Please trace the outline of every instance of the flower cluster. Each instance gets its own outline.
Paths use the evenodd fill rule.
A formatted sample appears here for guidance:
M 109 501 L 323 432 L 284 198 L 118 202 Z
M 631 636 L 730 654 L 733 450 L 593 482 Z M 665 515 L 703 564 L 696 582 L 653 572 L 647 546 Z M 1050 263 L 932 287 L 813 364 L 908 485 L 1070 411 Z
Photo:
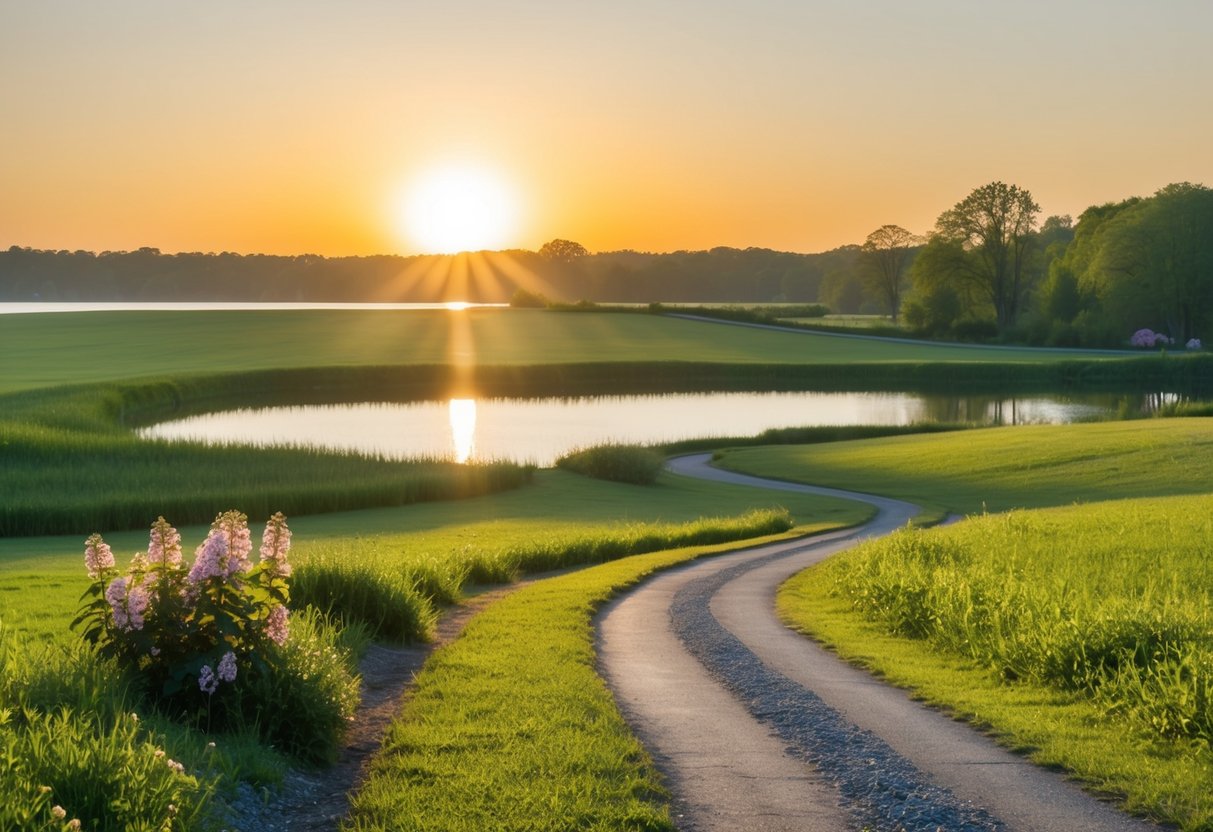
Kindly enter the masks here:
M 1134 332 L 1130 339 L 1130 345 L 1134 347 L 1145 348 L 1163 347 L 1175 344 L 1174 339 L 1164 334 L 1155 332 L 1147 328 Z
M 166 699 L 183 698 L 182 707 L 189 707 L 188 699 L 201 693 L 211 698 L 223 684 L 235 683 L 240 665 L 264 666 L 286 642 L 289 630 L 289 551 L 291 534 L 281 513 L 274 514 L 265 527 L 258 564 L 251 563 L 252 542 L 245 515 L 234 510 L 218 514 L 205 540 L 197 547 L 192 564 L 185 565 L 180 534 L 162 516 L 152 525 L 147 552 L 135 555 L 126 574 L 118 574 L 112 552 L 97 533 L 85 541 L 85 566 L 93 582 L 74 626 L 83 628 L 83 637 L 103 651 L 158 682 Z
M 1191 350 L 1202 350 L 1202 343 L 1200 339 L 1193 337 L 1186 342 L 1186 349 Z

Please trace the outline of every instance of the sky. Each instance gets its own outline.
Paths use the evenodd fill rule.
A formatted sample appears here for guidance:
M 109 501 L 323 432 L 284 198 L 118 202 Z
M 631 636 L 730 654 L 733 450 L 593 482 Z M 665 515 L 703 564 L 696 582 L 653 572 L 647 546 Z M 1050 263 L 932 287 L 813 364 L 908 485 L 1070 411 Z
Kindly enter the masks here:
M 896 223 L 920 234 L 973 189 L 996 179 L 1027 188 L 1046 214 L 1078 214 L 1090 205 L 1150 193 L 1173 181 L 1213 183 L 1213 1 L 1199 0 L 1023 0 L 991 4 L 960 0 L 613 0 L 286 1 L 0 0 L 0 244 L 49 249 L 219 251 L 338 255 L 423 253 L 434 241 L 419 234 L 408 204 L 434 170 L 472 171 L 511 196 L 494 247 L 536 249 L 552 238 L 574 239 L 592 250 L 668 251 L 731 246 L 814 252 L 859 242 L 881 224 Z

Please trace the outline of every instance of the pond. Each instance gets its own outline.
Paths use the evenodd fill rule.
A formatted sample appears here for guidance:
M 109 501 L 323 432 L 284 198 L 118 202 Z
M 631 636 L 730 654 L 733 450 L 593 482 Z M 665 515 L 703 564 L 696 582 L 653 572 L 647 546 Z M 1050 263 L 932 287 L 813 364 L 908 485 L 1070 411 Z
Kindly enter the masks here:
M 286 444 L 354 450 L 397 458 L 428 456 L 460 461 L 506 459 L 549 466 L 570 450 L 607 442 L 661 443 L 694 438 L 755 435 L 769 428 L 862 424 L 903 425 L 917 422 L 972 421 L 995 425 L 1072 422 L 1116 411 L 1125 397 L 1114 395 L 1061 396 L 1051 395 L 1018 398 L 892 393 L 751 392 L 524 399 L 454 399 L 443 401 L 280 407 L 214 413 L 161 423 L 138 431 L 144 437 L 217 443 Z

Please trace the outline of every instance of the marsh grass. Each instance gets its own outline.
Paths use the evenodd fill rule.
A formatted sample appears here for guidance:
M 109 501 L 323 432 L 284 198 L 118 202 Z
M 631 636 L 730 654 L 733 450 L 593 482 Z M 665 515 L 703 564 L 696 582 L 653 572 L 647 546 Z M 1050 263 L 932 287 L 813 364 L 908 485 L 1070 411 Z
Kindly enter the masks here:
M 650 485 L 655 482 L 665 460 L 664 455 L 652 449 L 637 445 L 608 443 L 574 451 L 557 460 L 556 467 L 595 478 L 638 485 Z
M 184 386 L 167 382 L 33 392 L 8 398 L 9 409 L 0 420 L 0 455 L 6 475 L 0 480 L 0 536 L 61 534 L 146 527 L 158 515 L 172 516 L 178 524 L 198 523 L 236 503 L 255 516 L 283 511 L 292 515 L 463 498 L 521 486 L 529 481 L 533 468 L 504 462 L 461 465 L 450 461 L 420 459 L 403 461 L 378 456 L 304 447 L 261 447 L 138 439 L 127 427 L 161 412 L 223 387 L 223 382 L 212 380 Z M 228 380 L 236 391 L 245 388 L 242 379 Z
M 1125 794 L 1130 805 L 1193 830 L 1213 826 L 1213 794 L 1189 792 L 1213 767 L 1213 569 L 1206 552 L 1213 535 L 1213 497 L 1204 495 L 1122 501 L 976 517 L 955 526 L 923 532 L 907 531 L 849 552 L 793 579 L 780 591 L 780 610 L 794 625 L 835 645 L 845 655 L 856 656 L 938 701 L 995 728 L 1011 745 L 1041 748 L 1038 719 L 1013 705 L 1021 691 L 1055 691 L 1056 713 L 1043 706 L 1048 719 L 1062 722 L 1066 742 L 1049 742 L 1038 754 L 1040 761 L 1064 766 L 1103 788 Z M 929 652 L 920 665 L 900 663 L 896 639 L 907 639 Z M 878 637 L 846 623 L 847 616 L 860 616 L 894 638 L 893 646 L 875 647 Z M 986 675 L 980 685 L 994 692 L 976 706 L 972 675 L 954 668 L 955 661 Z M 1072 707 L 1084 714 L 1075 721 L 1057 715 Z
M 158 829 L 175 820 L 179 828 L 193 828 L 205 814 L 214 787 L 208 777 L 169 768 L 170 759 L 202 765 L 205 755 L 201 742 L 191 741 L 186 731 L 161 720 L 134 717 L 140 698 L 136 682 L 82 648 L 21 647 L 5 631 L 0 631 L 0 782 L 4 797 L 0 804 L 0 829 L 51 829 L 51 808 L 59 805 L 68 812 L 65 820 L 80 819 L 84 828 L 105 830 Z

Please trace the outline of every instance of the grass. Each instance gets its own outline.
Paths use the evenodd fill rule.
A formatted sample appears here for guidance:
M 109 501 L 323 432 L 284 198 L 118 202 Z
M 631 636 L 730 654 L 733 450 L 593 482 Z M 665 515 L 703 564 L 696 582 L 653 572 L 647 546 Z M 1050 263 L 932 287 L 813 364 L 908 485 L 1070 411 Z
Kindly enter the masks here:
M 434 601 L 419 573 L 436 571 L 454 583 L 444 590 L 454 594 L 479 569 L 505 570 L 485 577 L 498 579 L 518 571 L 618 556 L 626 552 L 705 539 L 727 539 L 790 527 L 785 511 L 761 510 L 736 519 L 701 519 L 703 510 L 715 507 L 735 512 L 769 499 L 760 492 L 669 477 L 651 488 L 613 484 L 556 471 L 544 471 L 533 490 L 436 505 L 313 517 L 294 522 L 296 577 L 335 561 L 362 572 L 351 585 L 367 591 L 366 574 L 389 576 L 397 589 L 406 588 L 431 611 Z M 0 724 L 0 746 L 14 748 L 37 763 L 0 769 L 0 782 L 24 793 L 41 765 L 60 771 L 65 748 L 48 756 L 47 732 L 91 731 L 101 738 L 96 754 L 90 744 L 75 754 L 130 761 L 128 769 L 154 758 L 159 741 L 174 744 L 192 776 L 154 786 L 197 818 L 206 814 L 209 791 L 240 778 L 265 783 L 264 750 L 217 737 L 221 746 L 234 745 L 230 755 L 199 751 L 208 737 L 162 721 L 172 740 L 128 728 L 112 730 L 131 700 L 120 681 L 76 648 L 77 667 L 94 668 L 76 685 L 68 665 L 34 661 L 33 652 L 68 648 L 65 623 L 84 581 L 79 542 L 60 537 L 0 541 L 0 586 L 14 594 L 4 609 L 5 624 L 26 646 L 19 657 L 0 649 L 12 695 L 24 697 L 41 688 L 41 709 L 15 731 Z M 596 759 L 607 767 L 563 773 L 562 789 L 609 818 L 620 809 L 612 796 L 639 783 L 635 776 L 621 787 L 616 776 L 622 768 L 644 766 L 639 758 L 622 762 L 615 752 L 620 743 L 637 747 L 624 726 L 608 730 L 608 751 L 585 748 L 580 762 Z M 547 688 L 521 676 L 532 698 L 558 687 L 565 696 L 586 697 L 585 676 L 596 679 L 591 668 L 565 669 L 559 649 L 539 654 L 556 664 L 536 663 L 529 672 L 544 674 Z M 862 520 L 865 509 L 843 502 L 779 495 L 812 516 L 801 532 Z M 552 711 L 530 711 L 531 732 L 545 736 L 569 730 L 567 718 L 554 719 Z M 481 734 L 500 729 L 484 698 L 474 708 L 453 710 L 477 721 L 472 731 Z M 560 637 L 548 624 L 544 611 L 530 611 L 526 627 L 532 644 Z M 622 818 L 663 817 L 665 809 L 638 795 Z M 604 726 L 591 711 L 609 706 L 609 698 L 598 681 L 599 694 L 585 705 L 595 724 L 576 727 L 593 735 Z M 56 793 L 73 794 L 71 783 L 102 782 L 91 767 L 69 780 L 56 779 Z M 146 538 L 129 533 L 112 536 L 120 558 Z M 65 706 L 71 722 L 57 727 L 38 716 Z M 682 549 L 678 555 L 658 554 L 642 562 L 650 569 L 692 554 Z M 511 660 L 500 643 L 481 644 L 497 662 Z M 636 523 L 637 518 L 688 517 L 689 523 Z M 163 821 L 164 800 L 139 808 Z M 24 684 L 24 678 L 49 668 L 46 684 Z M 73 810 L 98 790 L 92 787 L 70 801 Z M 201 537 L 202 529 L 185 529 L 186 544 Z M 31 596 L 29 589 L 35 580 L 45 580 L 41 594 Z M 600 717 L 622 723 L 612 707 Z M 526 811 L 545 811 L 553 806 L 547 801 Z M 523 701 L 512 691 L 506 709 Z M 39 819 L 49 811 L 49 804 L 36 806 Z M 10 701 L 0 689 L 0 712 Z M 411 523 L 412 533 L 398 531 Z
M 603 444 L 571 452 L 557 460 L 557 467 L 587 476 L 612 481 L 643 485 L 648 485 L 655 482 L 664 465 L 665 455 L 644 446 L 620 444 Z
M 516 365 L 651 361 L 654 355 L 669 361 L 744 363 L 812 363 L 965 361 L 1035 363 L 1088 357 L 1080 352 L 1061 350 L 1046 352 L 1009 348 L 974 350 L 960 345 L 887 343 L 879 340 L 841 339 L 804 332 L 778 332 L 642 314 L 565 314 L 535 310 L 472 309 L 459 312 L 437 311 L 262 310 L 222 312 L 112 312 L 48 313 L 0 316 L 0 355 L 4 356 L 0 392 L 112 380 L 295 367 L 346 367 L 391 364 L 477 364 Z
M 1064 425 L 1040 425 L 981 429 L 935 435 L 898 436 L 809 446 L 725 450 L 716 461 L 725 468 L 751 474 L 893 496 L 919 504 L 935 517 L 947 512 L 967 514 L 1131 497 L 1205 493 L 1213 491 L 1213 433 L 1204 419 L 1159 419 L 1155 420 Z
M 1026 751 L 1037 763 L 1065 767 L 1102 792 L 1122 797 L 1127 807 L 1189 830 L 1213 830 L 1213 749 L 1213 618 L 1213 568 L 1205 552 L 1213 529 L 1213 495 L 1116 501 L 980 517 L 956 526 L 922 532 L 905 532 L 838 556 L 792 579 L 781 590 L 778 604 L 784 620 L 886 678 L 991 730 L 1008 746 Z
M 407 580 L 428 575 L 428 593 L 439 601 L 452 596 L 477 564 L 495 569 L 498 580 L 523 567 L 518 556 L 537 550 L 560 551 L 561 545 L 646 531 L 643 524 L 682 525 L 706 517 L 734 517 L 752 511 L 785 507 L 796 519 L 849 525 L 863 520 L 867 510 L 857 504 L 788 493 L 775 494 L 663 475 L 652 488 L 606 482 L 555 470 L 542 470 L 527 488 L 463 500 L 289 518 L 294 537 L 292 560 L 306 570 L 309 563 L 342 562 L 362 571 L 386 576 L 393 593 Z M 65 628 L 87 583 L 83 567 L 83 538 L 92 531 L 102 532 L 122 563 L 147 546 L 147 531 L 111 533 L 106 528 L 87 529 L 74 536 L 0 538 L 0 622 L 23 638 L 41 641 L 65 641 L 73 638 Z M 206 526 L 182 527 L 181 532 L 187 549 L 204 539 Z
M 1028 751 L 1040 763 L 1063 766 L 1102 790 L 1123 797 L 1128 807 L 1194 829 L 1212 829 L 1209 668 L 1213 663 L 1208 612 L 1213 576 L 1206 554 L 1213 500 L 1213 436 L 1202 419 L 1162 419 L 1145 421 L 982 429 L 933 435 L 887 437 L 804 447 L 752 448 L 723 452 L 721 465 L 748 473 L 896 496 L 928 506 L 934 516 L 1074 504 L 1064 508 L 971 518 L 959 526 L 878 542 L 809 570 L 785 585 L 778 602 L 786 620 L 884 677 L 997 732 L 1008 745 Z
M 725 549 L 726 547 L 682 549 L 632 557 L 532 584 L 498 602 L 476 617 L 458 640 L 434 654 L 418 679 L 417 687 L 371 765 L 369 779 L 353 799 L 353 810 L 344 830 L 536 830 L 673 830 L 663 791 L 649 759 L 624 722 L 596 669 L 591 616 L 608 598 L 656 570 Z

